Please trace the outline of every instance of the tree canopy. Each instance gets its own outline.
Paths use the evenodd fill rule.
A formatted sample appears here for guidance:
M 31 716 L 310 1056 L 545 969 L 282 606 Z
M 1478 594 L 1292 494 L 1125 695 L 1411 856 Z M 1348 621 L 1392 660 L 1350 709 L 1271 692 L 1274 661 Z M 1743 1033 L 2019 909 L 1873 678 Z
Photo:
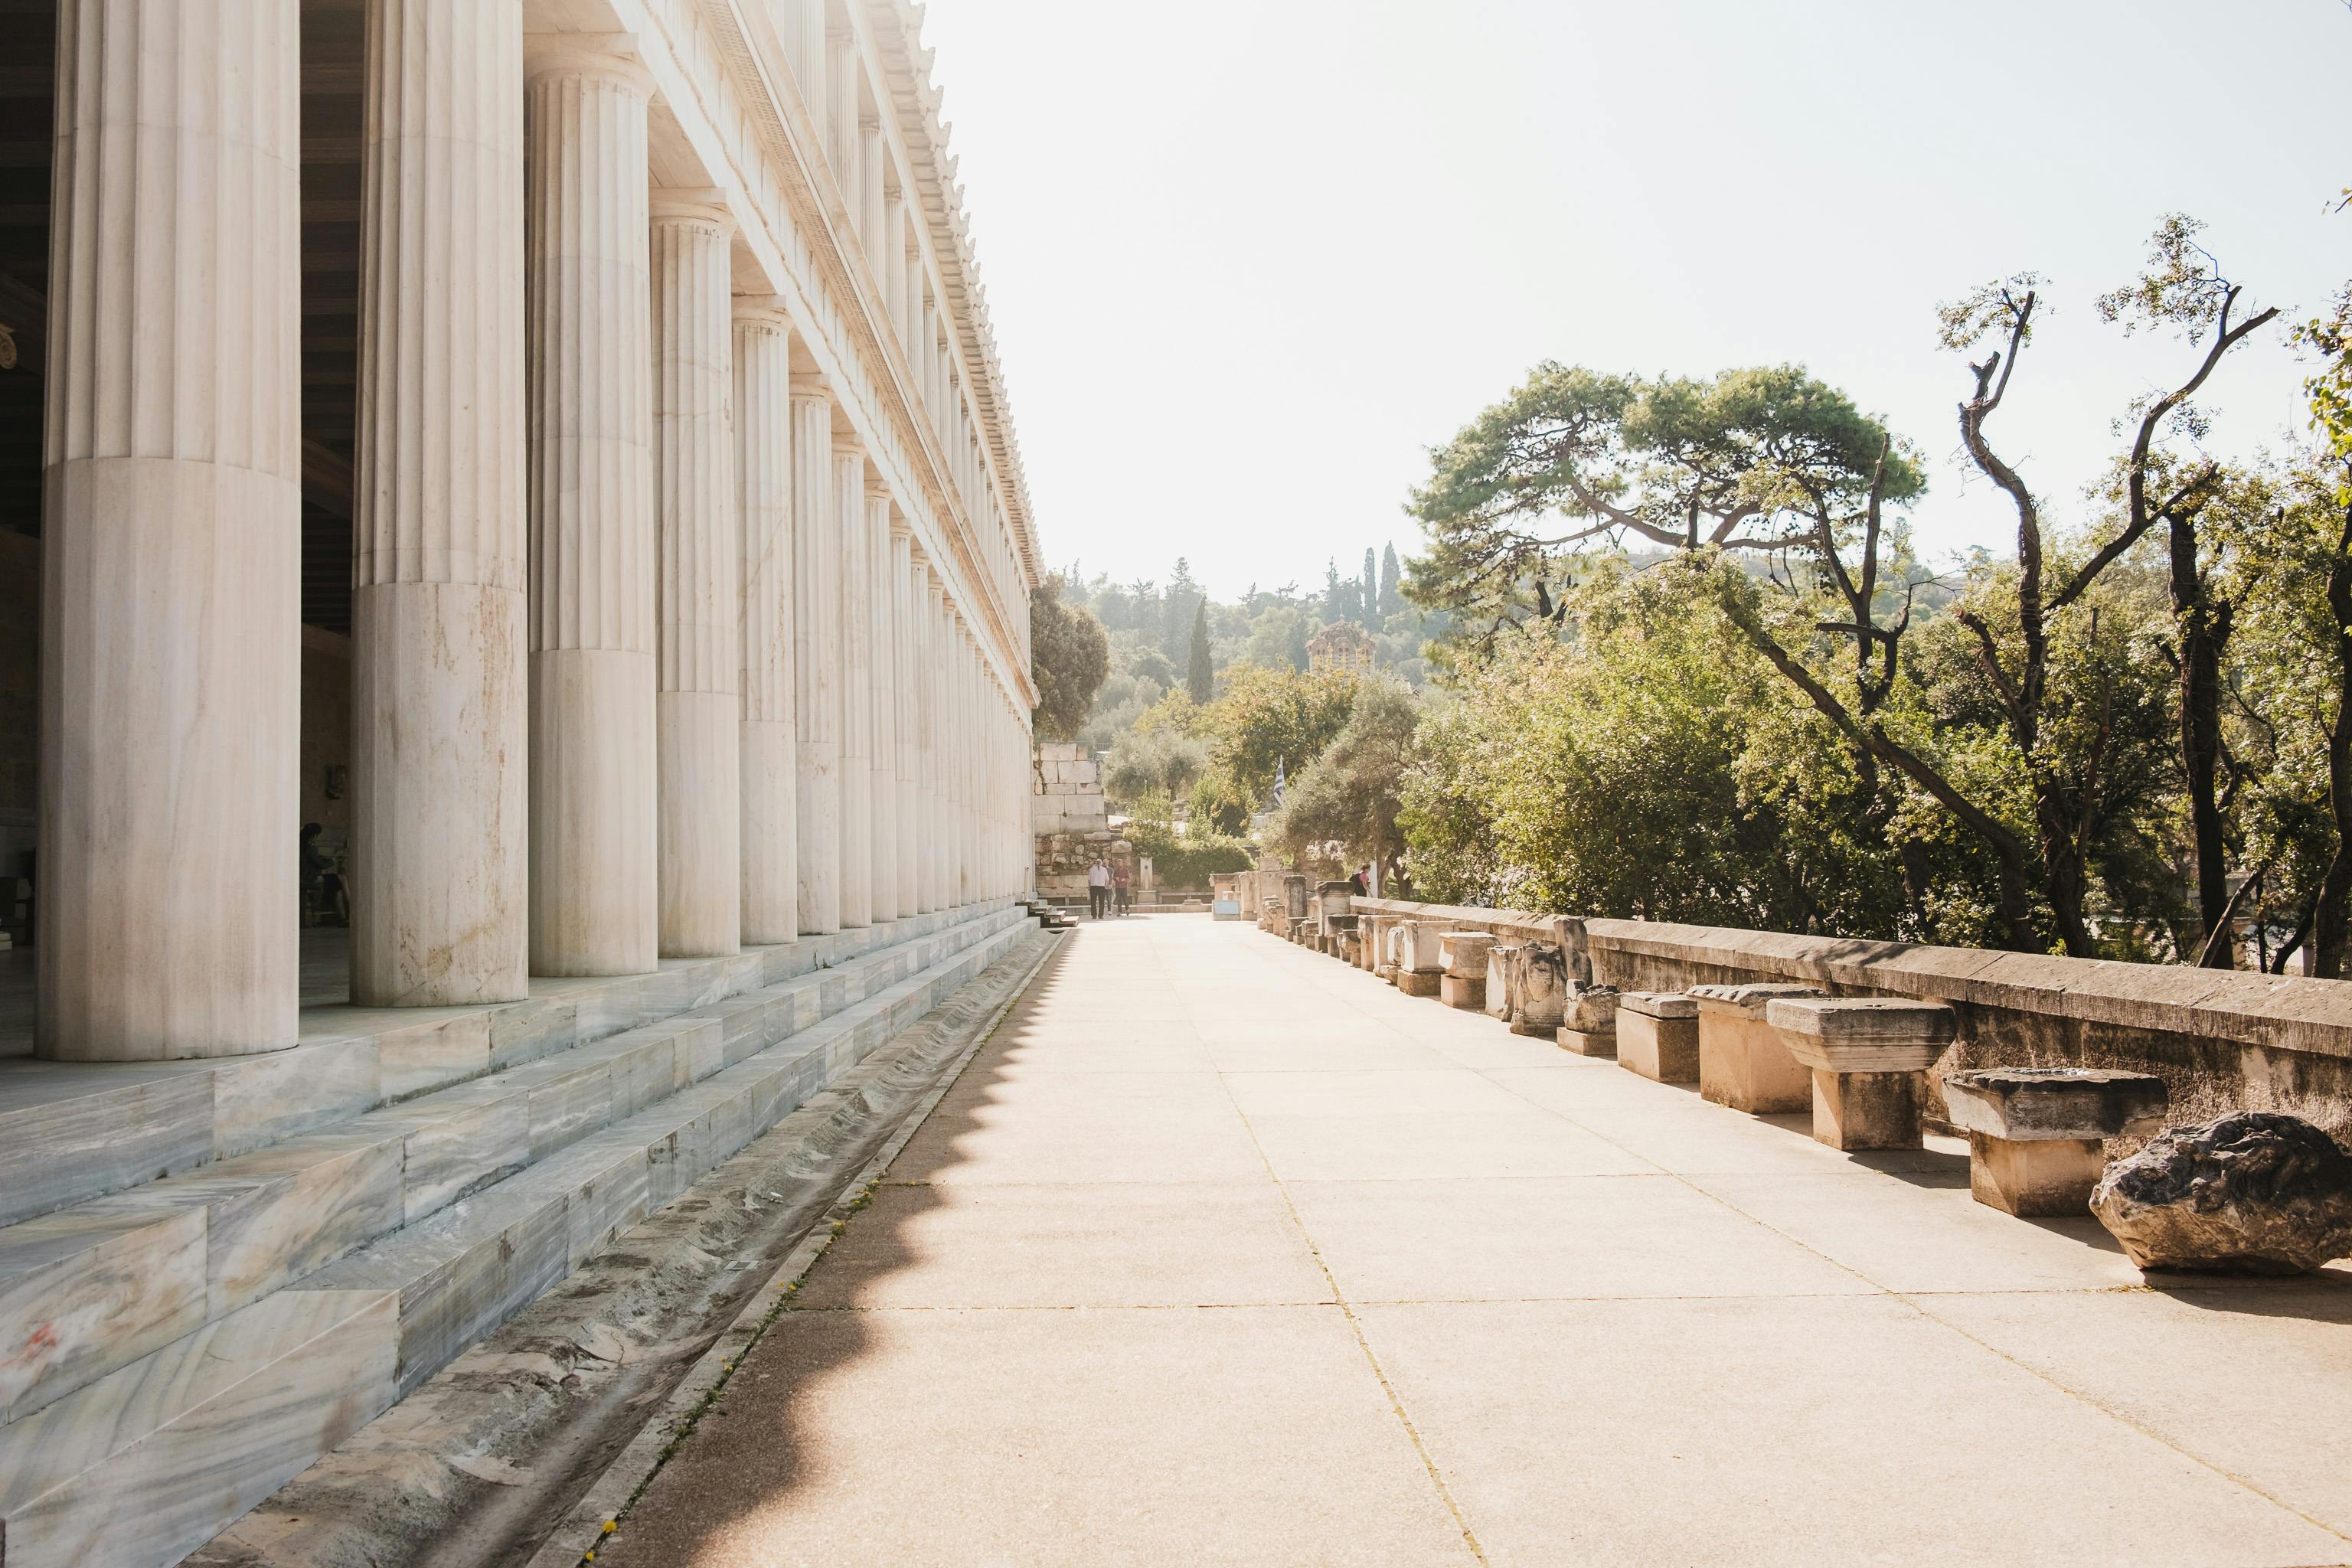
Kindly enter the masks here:
M 1033 674 L 1040 695 L 1033 718 L 1034 730 L 1042 740 L 1066 741 L 1076 737 L 1108 673 L 1109 642 L 1102 624 L 1088 611 L 1062 602 L 1063 578 L 1052 574 L 1037 586 L 1030 600 Z

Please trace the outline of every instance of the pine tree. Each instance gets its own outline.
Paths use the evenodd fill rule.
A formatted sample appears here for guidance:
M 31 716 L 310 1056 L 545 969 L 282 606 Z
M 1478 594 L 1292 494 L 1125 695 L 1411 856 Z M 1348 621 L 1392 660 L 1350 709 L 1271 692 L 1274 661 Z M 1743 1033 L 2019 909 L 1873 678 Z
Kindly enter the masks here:
M 1402 611 L 1403 605 L 1399 588 L 1401 572 L 1397 555 L 1392 543 L 1384 550 L 1380 580 L 1378 605 L 1380 618 L 1384 621 L 1387 617 Z
M 1204 597 L 1198 605 L 1191 635 L 1187 683 L 1189 693 L 1195 703 L 1207 703 L 1213 695 L 1214 673 L 1206 612 L 1206 602 Z

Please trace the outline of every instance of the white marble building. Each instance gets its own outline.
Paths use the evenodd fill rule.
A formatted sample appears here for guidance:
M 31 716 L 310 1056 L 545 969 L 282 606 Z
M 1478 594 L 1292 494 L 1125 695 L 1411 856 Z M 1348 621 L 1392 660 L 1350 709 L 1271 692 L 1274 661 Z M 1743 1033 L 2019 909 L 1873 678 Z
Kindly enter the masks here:
M 0 243 L 0 310 L 39 400 L 37 565 L 9 603 L 39 608 L 37 732 L 0 737 L 37 766 L 36 938 L 6 976 L 34 979 L 33 1028 L 0 1045 L 0 1549 L 7 1564 L 169 1562 L 257 1497 L 820 1085 L 830 1064 L 965 981 L 1008 941 L 1031 876 L 1028 594 L 1039 569 L 1016 444 L 916 7 L 903 0 L 56 0 L 46 269 Z M 349 983 L 301 930 L 295 832 L 328 799 L 349 846 Z

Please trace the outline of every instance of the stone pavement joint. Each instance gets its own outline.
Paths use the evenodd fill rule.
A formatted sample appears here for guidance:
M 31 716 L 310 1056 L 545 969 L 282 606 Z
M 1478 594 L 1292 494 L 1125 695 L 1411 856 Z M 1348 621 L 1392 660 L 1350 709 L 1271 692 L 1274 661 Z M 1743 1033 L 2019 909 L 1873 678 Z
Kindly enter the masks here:
M 932 1110 L 695 1431 L 599 1553 L 598 1566 L 810 1563 L 2117 1563 L 2286 1568 L 2352 1562 L 2352 1269 L 2293 1280 L 2145 1282 L 2091 1217 L 2021 1221 L 1971 1199 L 1964 1144 L 1850 1154 L 1812 1141 L 1800 1117 L 1751 1115 L 1398 990 L 1244 925 L 1171 915 L 1081 927 Z

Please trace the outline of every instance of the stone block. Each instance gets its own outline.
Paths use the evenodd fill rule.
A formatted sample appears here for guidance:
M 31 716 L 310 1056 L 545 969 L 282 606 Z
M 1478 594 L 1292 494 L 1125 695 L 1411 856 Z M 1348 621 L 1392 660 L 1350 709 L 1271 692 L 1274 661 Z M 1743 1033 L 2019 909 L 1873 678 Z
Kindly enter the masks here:
M 1570 986 L 1563 952 L 1555 945 L 1531 942 L 1518 945 L 1514 958 L 1511 1030 L 1516 1034 L 1552 1039 L 1563 1024 Z
M 1480 931 L 1449 931 L 1440 934 L 1441 963 L 1447 973 L 1464 978 L 1475 978 L 1483 984 L 1487 954 L 1497 941 L 1491 933 Z
M 1894 998 L 1779 998 L 1767 1003 L 1766 1018 L 1791 1056 L 1812 1072 L 1813 1137 L 1830 1146 L 1844 1150 L 1918 1148 L 1921 1143 L 1921 1114 L 1926 1097 L 1926 1073 L 1956 1036 L 1956 1016 L 1946 1004 Z
M 1616 1023 L 1618 1038 L 1617 1059 L 1620 1065 L 1643 1076 L 1665 1083 L 1694 1083 L 1699 1077 L 1697 1004 L 1684 993 L 1635 993 L 1621 994 Z
M 1922 1146 L 1922 1111 L 1925 1096 L 1925 1074 L 1916 1071 L 1839 1073 L 1812 1068 L 1812 1136 L 1820 1142 L 1844 1151 L 1916 1149 Z
M 1825 994 L 1814 986 L 1768 984 L 1693 986 L 1686 993 L 1697 1004 L 1701 1098 L 1753 1114 L 1795 1113 L 1811 1109 L 1812 1093 L 1810 1071 L 1792 1057 L 1765 1018 L 1765 1009 L 1773 999 L 1817 997 Z
M 203 1323 L 206 1316 L 205 1215 L 202 1204 L 169 1205 L 152 1199 L 131 1205 L 119 1198 L 100 1199 L 0 1230 L 0 1419 L 16 1422 L 70 1391 L 181 1337 Z
M 1943 1084 L 1949 1118 L 1958 1130 L 2008 1142 L 2097 1140 L 2155 1130 L 2161 1122 L 2168 1099 L 2164 1080 L 2152 1074 L 2075 1068 L 1978 1068 L 1947 1075 Z
M 2090 1197 L 2104 1171 L 2104 1142 L 2098 1139 L 2041 1139 L 2011 1142 L 1970 1131 L 1970 1190 L 1975 1200 L 2021 1217 L 2078 1215 L 2088 1213 Z
M 1485 985 L 1485 1011 L 1490 1016 L 1508 1024 L 1514 1011 L 1511 974 L 1511 968 L 1518 952 L 1517 945 L 1498 944 L 1488 951 Z
M 1559 1047 L 1579 1055 L 1603 1059 L 1612 1059 L 1617 1055 L 1618 1037 L 1613 1028 L 1605 1033 L 1580 1030 L 1564 1026 L 1557 1030 L 1555 1039 Z
M 1442 971 L 1430 971 L 1401 969 L 1396 973 L 1396 984 L 1401 992 L 1409 996 L 1424 997 L 1437 997 L 1440 992 L 1440 983 L 1444 977 Z
M 0 1225 L 36 1215 L 208 1160 L 215 1154 L 213 1071 L 194 1064 L 72 1064 L 10 1060 L 0 1064 Z
M 1484 976 L 1465 976 L 1448 971 L 1440 975 L 1440 998 L 1447 1006 L 1462 1010 L 1481 1011 L 1485 1007 L 1486 982 Z
M 1577 989 L 1563 1000 L 1562 1026 L 1583 1033 L 1613 1036 L 1616 1030 L 1619 994 L 1613 986 L 1589 986 Z
M 1980 1202 L 2022 1216 L 2084 1214 L 2104 1169 L 2105 1139 L 2152 1129 L 2160 1121 L 2168 1100 L 2164 1082 L 2154 1075 L 2068 1068 L 1979 1069 L 1948 1075 L 1943 1082 L 1949 1118 L 1970 1140 L 1971 1194 Z

